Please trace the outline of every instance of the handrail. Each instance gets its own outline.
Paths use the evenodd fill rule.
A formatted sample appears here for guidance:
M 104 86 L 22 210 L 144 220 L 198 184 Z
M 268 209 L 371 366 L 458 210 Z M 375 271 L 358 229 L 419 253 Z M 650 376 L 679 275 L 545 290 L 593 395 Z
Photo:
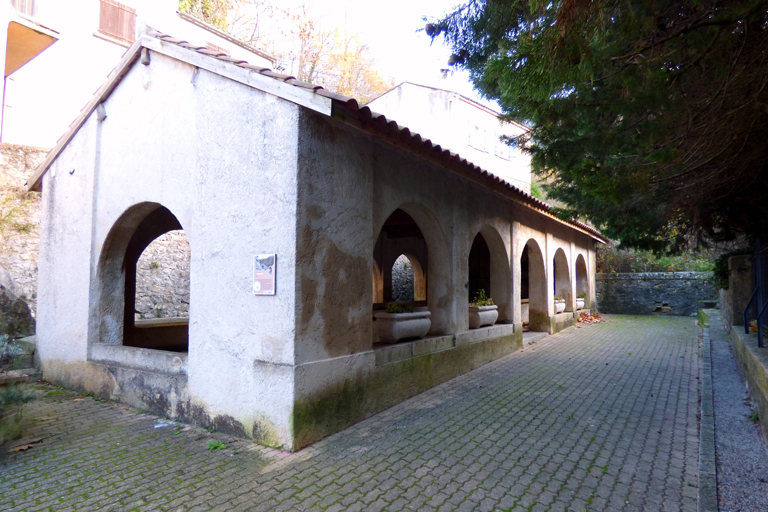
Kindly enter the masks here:
M 754 291 L 743 313 L 745 330 L 745 333 L 749 333 L 749 326 L 748 313 L 760 290 L 759 285 Z

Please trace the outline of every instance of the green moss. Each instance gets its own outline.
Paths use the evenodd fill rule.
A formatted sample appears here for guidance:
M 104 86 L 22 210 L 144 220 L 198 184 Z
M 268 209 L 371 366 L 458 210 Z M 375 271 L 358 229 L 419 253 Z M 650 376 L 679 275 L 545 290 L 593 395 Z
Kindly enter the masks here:
M 698 318 L 699 322 L 702 327 L 707 328 L 710 326 L 709 322 L 709 318 L 707 314 L 703 309 L 699 309 L 698 312 Z
M 252 438 L 254 442 L 263 446 L 274 448 L 282 448 L 282 444 L 279 443 L 278 439 L 277 430 L 272 422 L 265 416 L 258 415 L 253 424 Z
M 420 356 L 378 367 L 370 376 L 351 379 L 325 389 L 307 400 L 294 403 L 291 428 L 295 450 L 336 432 L 439 384 L 496 359 L 522 346 L 522 332 L 511 335 L 461 346 L 450 350 Z

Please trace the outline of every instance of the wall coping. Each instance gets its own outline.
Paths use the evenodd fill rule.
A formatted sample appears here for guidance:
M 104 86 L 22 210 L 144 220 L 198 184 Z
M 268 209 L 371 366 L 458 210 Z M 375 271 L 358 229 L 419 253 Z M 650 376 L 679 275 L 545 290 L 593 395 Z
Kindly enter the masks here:
M 160 350 L 140 348 L 120 345 L 112 345 L 101 343 L 93 343 L 90 347 L 90 362 L 108 365 L 113 365 L 145 371 L 178 375 L 186 375 L 188 354 Z
M 685 280 L 694 279 L 703 280 L 709 278 L 710 272 L 649 272 L 645 273 L 595 273 L 595 280 Z

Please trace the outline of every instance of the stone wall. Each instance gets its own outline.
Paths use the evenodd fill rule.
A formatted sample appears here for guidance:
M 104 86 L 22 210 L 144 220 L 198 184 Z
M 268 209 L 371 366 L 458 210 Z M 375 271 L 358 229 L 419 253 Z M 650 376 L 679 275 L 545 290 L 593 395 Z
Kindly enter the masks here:
M 27 303 L 33 315 L 36 315 L 37 269 L 40 214 L 40 192 L 26 193 L 25 183 L 50 150 L 43 148 L 22 146 L 3 143 L 0 147 L 0 285 Z M 183 231 L 175 231 L 162 236 L 150 244 L 140 258 L 137 271 L 137 295 L 136 300 L 137 318 L 178 317 L 188 316 L 189 300 L 189 246 Z
M 40 194 L 36 192 L 26 193 L 25 184 L 37 166 L 45 157 L 49 150 L 45 148 L 29 147 L 3 143 L 0 147 L 0 283 L 15 295 L 27 302 L 34 316 L 36 312 L 37 270 L 40 212 Z
M 137 264 L 136 305 L 136 318 L 189 317 L 190 249 L 186 236 L 182 230 L 169 232 L 157 238 L 144 250 Z
M 612 274 L 596 274 L 596 296 L 599 312 L 604 313 L 645 315 L 656 314 L 683 316 L 695 315 L 697 311 L 697 301 L 705 299 L 717 299 L 717 291 L 709 279 L 709 273 L 685 272 L 671 272 L 669 273 L 634 273 Z
M 414 301 L 414 273 L 412 265 L 409 260 L 405 255 L 401 255 L 395 262 L 392 269 L 392 295 L 393 301 Z

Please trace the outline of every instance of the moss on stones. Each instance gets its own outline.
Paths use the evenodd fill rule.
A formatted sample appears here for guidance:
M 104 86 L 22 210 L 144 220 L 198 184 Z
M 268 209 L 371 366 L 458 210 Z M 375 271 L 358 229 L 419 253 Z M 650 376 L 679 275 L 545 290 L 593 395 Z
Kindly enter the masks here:
M 348 380 L 329 387 L 307 399 L 297 401 L 294 405 L 291 428 L 294 441 L 294 449 L 298 449 L 343 429 L 441 383 L 494 360 L 512 351 L 522 347 L 522 332 L 460 346 L 450 350 L 419 356 L 378 367 L 369 376 Z

